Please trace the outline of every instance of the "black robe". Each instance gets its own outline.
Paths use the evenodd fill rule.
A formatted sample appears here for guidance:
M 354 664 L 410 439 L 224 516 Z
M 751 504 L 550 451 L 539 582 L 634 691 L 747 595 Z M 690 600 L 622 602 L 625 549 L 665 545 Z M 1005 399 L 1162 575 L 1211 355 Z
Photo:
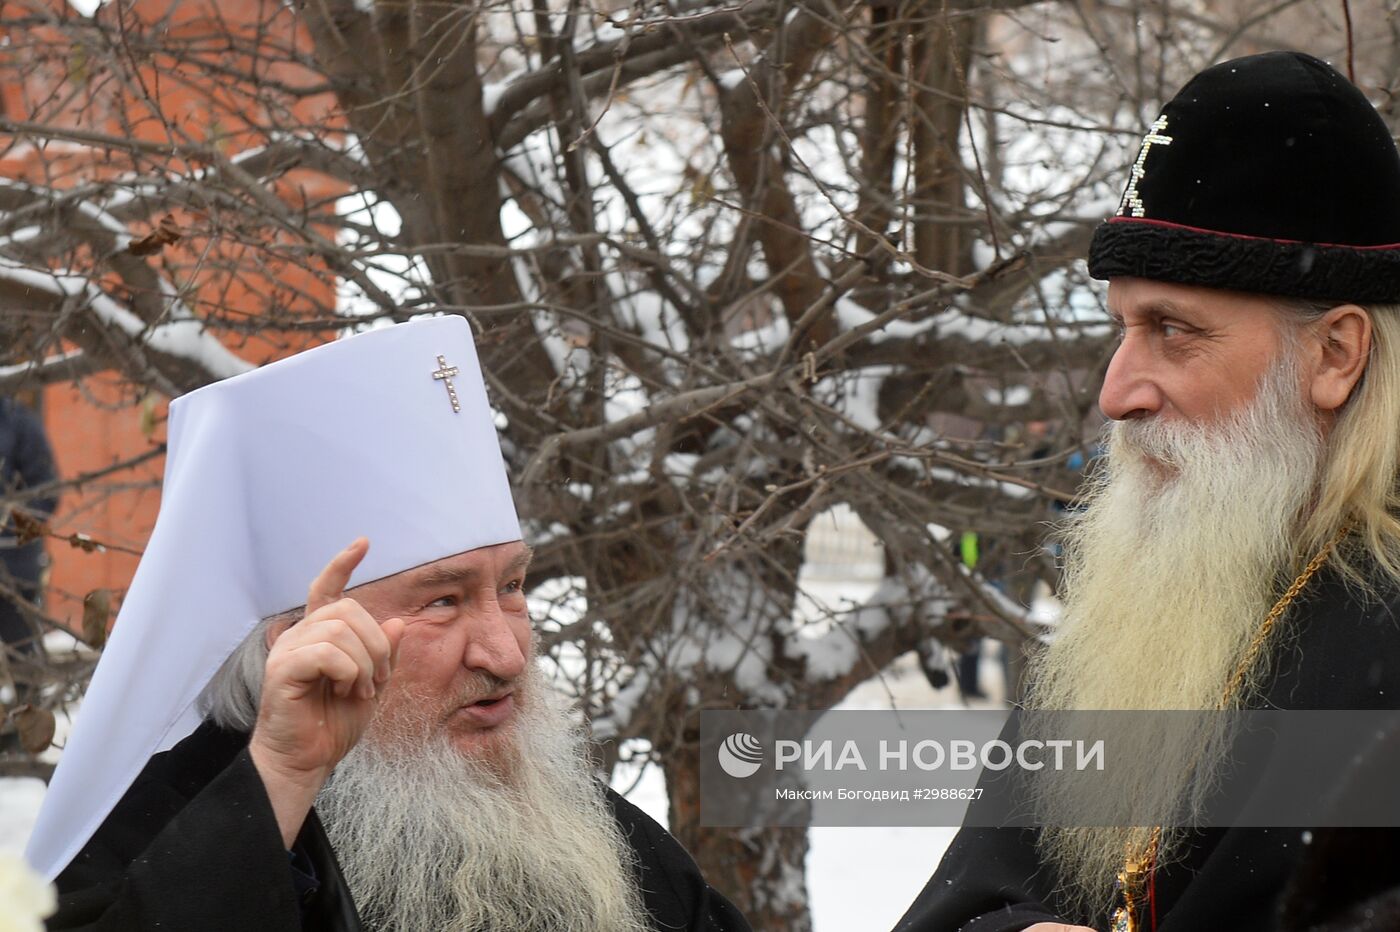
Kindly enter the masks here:
M 1325 571 L 1297 600 L 1275 649 L 1274 671 L 1258 707 L 1285 709 L 1400 709 L 1400 594 L 1390 593 L 1385 599 L 1364 599 Z M 1192 834 L 1181 860 L 1155 873 L 1156 928 L 1161 932 L 1274 932 L 1280 925 L 1281 897 L 1308 853 L 1312 834 L 1298 829 L 1237 828 L 1201 830 Z M 1107 917 L 1062 917 L 1056 913 L 1052 884 L 1035 851 L 1036 829 L 965 828 L 958 834 L 925 888 L 898 924 L 894 932 L 1018 932 L 1037 922 L 1084 922 L 1097 929 L 1107 929 Z M 1375 828 L 1350 837 L 1369 850 L 1363 855 L 1400 881 L 1400 852 L 1395 831 Z
M 48 929 L 111 932 L 357 932 L 363 929 L 331 848 L 313 809 L 293 849 L 309 861 L 318 885 L 311 892 L 301 893 L 261 780 L 249 758 L 245 737 L 206 723 L 169 751 L 154 756 L 87 845 L 58 877 L 59 911 L 48 921 Z M 646 814 L 610 790 L 607 801 L 637 858 L 637 878 L 655 930 L 669 932 L 748 932 L 749 926 L 736 908 L 706 883 L 695 863 L 675 839 Z

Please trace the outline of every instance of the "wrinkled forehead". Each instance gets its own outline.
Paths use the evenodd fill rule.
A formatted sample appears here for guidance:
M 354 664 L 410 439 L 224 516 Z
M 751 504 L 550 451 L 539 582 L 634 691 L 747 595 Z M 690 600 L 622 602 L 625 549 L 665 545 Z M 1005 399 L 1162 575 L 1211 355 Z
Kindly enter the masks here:
M 449 583 L 466 583 L 498 580 L 504 577 L 523 574 L 527 570 L 533 555 L 533 549 L 520 540 L 477 548 L 452 555 L 365 583 L 348 590 L 347 594 L 361 596 L 413 590 Z
M 1132 277 L 1116 277 L 1109 280 L 1107 308 L 1111 316 L 1119 321 L 1160 317 L 1180 316 L 1186 322 L 1200 327 L 1257 329 L 1276 328 L 1287 320 L 1281 309 L 1286 299 L 1264 294 L 1210 287 L 1186 285 Z

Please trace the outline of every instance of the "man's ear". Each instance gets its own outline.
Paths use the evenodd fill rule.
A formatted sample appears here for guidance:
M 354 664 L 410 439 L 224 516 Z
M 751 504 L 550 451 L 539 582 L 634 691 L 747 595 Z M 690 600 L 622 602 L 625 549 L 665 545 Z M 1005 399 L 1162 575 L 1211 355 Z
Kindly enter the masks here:
M 1335 412 L 1344 405 L 1360 380 L 1370 356 L 1372 325 L 1370 314 L 1363 308 L 1354 304 L 1345 304 L 1332 308 L 1310 326 L 1318 340 L 1315 365 L 1313 369 L 1309 391 L 1310 399 L 1316 408 L 1324 412 Z
M 271 650 L 274 642 L 298 620 L 289 613 L 285 613 L 271 619 L 266 629 L 265 642 L 267 649 Z

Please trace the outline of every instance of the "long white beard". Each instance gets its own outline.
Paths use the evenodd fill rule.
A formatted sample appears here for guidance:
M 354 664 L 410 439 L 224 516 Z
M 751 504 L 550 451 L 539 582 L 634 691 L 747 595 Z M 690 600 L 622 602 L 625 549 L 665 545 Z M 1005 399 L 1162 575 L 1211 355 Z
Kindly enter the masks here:
M 1304 401 L 1290 352 L 1264 376 L 1249 408 L 1209 429 L 1153 419 L 1112 424 L 1105 467 L 1090 483 L 1085 509 L 1069 518 L 1064 529 L 1063 620 L 1055 639 L 1033 667 L 1030 705 L 1033 710 L 1210 710 L 1236 706 L 1255 691 L 1267 672 L 1266 649 L 1228 703 L 1224 693 L 1275 600 L 1293 573 L 1295 531 L 1317 483 L 1323 451 L 1321 435 Z M 1175 812 L 1198 816 L 1230 748 L 1227 716 L 1198 715 L 1184 729 L 1180 718 L 1113 738 L 1123 750 L 1114 769 L 1110 799 L 1095 799 L 1105 812 Z M 1150 828 L 1047 828 L 1041 833 L 1041 855 L 1057 872 L 1066 905 L 1087 917 L 1106 905 L 1129 845 L 1142 846 Z M 1076 794 L 1069 774 L 1063 784 L 1050 777 L 1039 801 L 1043 824 L 1075 824 Z M 1179 853 L 1180 830 L 1163 835 L 1159 864 Z M 1150 453 L 1168 469 L 1151 466 L 1142 454 Z
M 339 765 L 317 799 L 317 808 L 366 926 L 386 932 L 637 932 L 650 929 L 633 874 L 634 854 L 623 838 L 588 764 L 581 735 L 557 697 L 533 668 L 516 689 L 519 700 L 511 765 L 468 757 L 439 734 L 407 743 L 399 736 L 370 733 Z

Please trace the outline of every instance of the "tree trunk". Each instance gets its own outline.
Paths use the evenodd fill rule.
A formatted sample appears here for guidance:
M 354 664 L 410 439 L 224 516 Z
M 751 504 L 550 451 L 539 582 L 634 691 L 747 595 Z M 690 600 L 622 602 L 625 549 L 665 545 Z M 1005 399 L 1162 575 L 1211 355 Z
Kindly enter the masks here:
M 971 237 L 967 222 L 971 217 L 965 203 L 965 182 L 959 144 L 966 105 L 966 79 L 975 21 L 971 16 L 930 15 L 915 21 L 911 130 L 914 150 L 914 251 L 917 261 L 926 268 L 962 275 L 969 264 Z
M 782 930 L 786 932 L 810 932 L 812 927 L 806 887 L 805 860 L 809 845 L 805 828 L 758 827 L 745 829 L 700 827 L 698 735 L 697 740 L 662 756 L 669 800 L 670 831 L 702 866 L 708 882 L 741 910 L 754 930 Z
M 369 8 L 339 0 L 322 4 L 306 3 L 302 11 L 319 65 L 333 81 L 347 121 L 384 183 L 381 190 L 402 218 L 404 245 L 448 244 L 506 246 L 500 220 L 502 201 L 499 159 L 485 111 L 477 59 L 478 38 L 475 18 L 462 18 L 462 6 L 447 4 L 380 4 Z M 484 371 L 525 403 L 499 399 L 513 417 L 529 417 L 555 374 L 527 314 L 493 317 L 492 326 L 476 338 Z M 476 256 L 441 250 L 425 255 L 437 302 L 460 307 L 511 305 L 522 300 L 511 259 L 498 256 Z M 457 37 L 449 44 L 441 39 L 447 33 Z
M 864 181 L 855 217 L 870 231 L 858 230 L 856 254 L 865 256 L 879 245 L 875 237 L 886 237 L 895 215 L 893 177 L 900 131 L 902 84 L 904 23 L 888 3 L 872 6 L 869 45 L 872 59 L 866 66 L 865 107 L 861 138 L 862 177 Z

